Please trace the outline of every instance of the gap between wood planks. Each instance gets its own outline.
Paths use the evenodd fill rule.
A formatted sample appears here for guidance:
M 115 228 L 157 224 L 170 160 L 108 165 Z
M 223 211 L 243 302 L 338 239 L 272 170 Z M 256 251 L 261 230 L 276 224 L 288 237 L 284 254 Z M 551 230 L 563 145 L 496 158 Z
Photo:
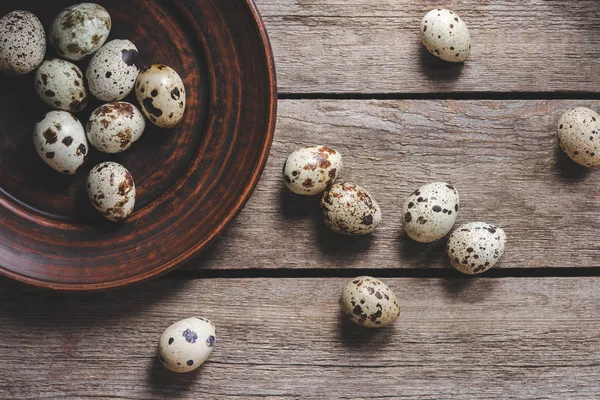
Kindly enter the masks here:
M 279 100 L 600 100 L 600 92 L 573 92 L 565 91 L 557 92 L 553 92 L 441 92 L 419 93 L 403 92 L 393 93 L 338 93 L 312 92 L 298 93 L 280 92 L 278 96 Z

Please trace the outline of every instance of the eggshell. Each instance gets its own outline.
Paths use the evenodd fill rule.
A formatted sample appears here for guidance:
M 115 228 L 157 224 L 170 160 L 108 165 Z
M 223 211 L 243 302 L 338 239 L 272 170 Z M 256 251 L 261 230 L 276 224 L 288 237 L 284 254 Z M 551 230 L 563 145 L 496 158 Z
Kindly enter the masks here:
M 447 253 L 454 268 L 463 273 L 470 275 L 480 274 L 495 266 L 504 253 L 506 241 L 506 234 L 502 229 L 490 224 L 482 222 L 473 222 L 461 226 L 454 231 L 450 237 L 447 244 Z
M 88 66 L 86 73 L 90 92 L 97 98 L 102 101 L 111 102 L 121 100 L 127 96 L 132 90 L 134 86 L 139 73 L 139 54 L 135 45 L 128 40 L 112 40 L 106 44 L 94 54 Z
M 94 53 L 101 48 L 107 39 L 111 30 L 112 24 L 111 18 L 108 12 L 102 6 L 92 3 L 81 3 L 70 6 L 57 15 L 50 27 L 50 41 L 60 56 L 72 61 L 78 61 Z
M 349 281 L 342 291 L 340 302 L 342 309 L 353 322 L 359 325 L 370 328 L 378 328 L 388 326 L 397 320 L 400 312 L 400 307 L 396 296 L 388 286 L 376 278 L 365 276 L 361 276 Z
M 104 215 L 104 217 L 112 221 L 117 222 L 127 218 L 133 211 L 135 205 L 136 189 L 132 176 L 126 168 L 119 164 L 114 162 L 105 162 L 95 166 L 89 174 L 86 187 L 89 198 L 95 208 Z
M 375 199 L 363 188 L 353 183 L 336 183 L 324 192 L 321 202 L 321 207 L 326 225 L 335 232 L 348 235 L 359 235 L 372 233 L 378 227 L 381 222 L 381 211 Z
M 342 155 L 335 150 L 331 148 L 323 146 L 313 146 L 299 149 L 290 154 L 285 163 L 283 169 L 283 175 L 286 186 L 294 193 L 304 195 L 315 195 L 321 193 L 329 186 L 333 183 L 340 173 L 342 168 Z
M 46 37 L 44 28 L 39 19 L 33 13 L 26 11 L 19 10 L 9 13 L 0 19 L 0 71 L 12 75 L 23 75 L 34 71 L 43 60 L 46 53 Z
M 79 120 L 69 113 L 64 111 L 53 111 L 46 114 L 43 119 L 36 124 L 34 128 L 33 140 L 36 151 L 45 163 L 57 171 L 66 174 L 75 174 L 80 167 L 87 161 L 88 147 L 84 129 Z
M 565 112 L 561 117 L 558 124 L 558 141 L 561 148 L 572 160 L 581 165 L 590 168 L 600 166 L 600 115 L 591 109 L 583 107 L 578 107 Z
M 34 79 L 36 91 L 40 97 L 45 103 L 54 108 L 74 113 L 83 110 L 86 106 L 88 102 L 87 90 L 84 83 L 82 71 L 76 65 L 64 60 L 57 59 L 45 60 L 36 71 Z
M 195 317 L 182 320 L 168 327 L 160 337 L 158 345 L 158 357 L 163 366 L 172 371 L 178 373 L 184 373 L 192 371 L 200 367 L 210 356 L 214 348 L 216 341 L 216 329 L 214 324 L 205 318 Z
M 90 144 L 98 150 L 107 153 L 120 153 L 130 148 L 143 134 L 145 127 L 145 120 L 141 112 L 132 104 L 125 102 L 115 102 L 106 104 L 99 107 L 93 112 L 86 126 L 86 133 Z
M 421 39 L 423 44 L 431 54 L 446 61 L 453 62 L 462 62 L 466 60 L 470 54 L 471 44 L 470 35 L 467 26 L 457 14 L 452 11 L 445 9 L 434 9 L 425 15 L 421 23 Z
M 186 93 L 183 81 L 176 71 L 165 65 L 155 64 L 141 72 L 137 80 L 136 87 L 136 96 L 146 117 L 155 125 L 161 128 L 172 128 L 177 125 L 182 121 L 186 107 Z
M 440 239 L 446 235 L 452 228 L 457 218 L 459 207 L 459 196 L 455 187 L 445 182 L 437 182 L 422 186 L 411 194 L 405 201 L 403 209 L 403 223 L 404 229 L 410 238 L 416 241 L 426 243 L 432 242 Z

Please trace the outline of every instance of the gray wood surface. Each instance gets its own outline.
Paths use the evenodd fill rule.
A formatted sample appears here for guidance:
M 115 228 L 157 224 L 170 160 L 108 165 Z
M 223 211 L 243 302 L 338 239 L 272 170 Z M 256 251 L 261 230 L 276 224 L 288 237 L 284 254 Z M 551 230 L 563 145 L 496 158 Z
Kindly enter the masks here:
M 277 62 L 280 90 L 287 93 L 321 92 L 366 93 L 415 93 L 455 91 L 498 92 L 532 91 L 537 92 L 564 91 L 600 91 L 600 77 L 597 61 L 600 56 L 600 14 L 597 0 L 523 0 L 451 0 L 443 2 L 404 0 L 383 0 L 375 2 L 368 0 L 256 0 L 270 33 Z M 458 13 L 470 29 L 472 44 L 471 58 L 463 65 L 452 65 L 437 60 L 422 48 L 419 37 L 421 18 L 430 10 L 441 5 Z
M 227 398 L 312 399 L 486 399 L 599 399 L 598 377 L 600 358 L 599 278 L 530 278 L 450 280 L 428 279 L 386 279 L 398 296 L 402 309 L 400 318 L 390 329 L 368 330 L 353 325 L 339 312 L 338 297 L 346 279 L 266 279 L 184 280 L 166 279 L 116 293 L 78 297 L 51 295 L 0 283 L 0 364 L 0 399 L 120 398 L 125 399 L 223 399 Z M 217 325 L 217 344 L 210 360 L 195 374 L 178 375 L 168 372 L 155 360 L 155 348 L 159 335 L 171 323 L 194 314 L 210 318 Z
M 588 106 L 600 111 L 600 101 L 452 101 L 422 100 L 394 101 L 280 100 L 278 127 L 272 153 L 261 182 L 247 206 L 223 236 L 202 256 L 188 264 L 187 268 L 427 268 L 448 267 L 444 253 L 445 239 L 430 245 L 417 244 L 404 235 L 401 224 L 402 203 L 409 194 L 423 184 L 438 181 L 449 181 L 459 189 L 462 207 L 456 224 L 481 220 L 499 225 L 506 230 L 508 237 L 507 249 L 499 267 L 524 268 L 597 266 L 600 259 L 600 242 L 596 239 L 600 218 L 597 208 L 600 200 L 600 173 L 580 167 L 562 154 L 556 142 L 556 123 L 563 112 L 573 106 Z M 341 178 L 356 182 L 371 192 L 382 208 L 383 224 L 373 236 L 349 237 L 333 234 L 322 224 L 318 197 L 312 198 L 294 195 L 285 188 L 281 176 L 281 169 L 287 155 L 298 147 L 312 144 L 322 144 L 334 147 L 342 153 L 345 166 Z

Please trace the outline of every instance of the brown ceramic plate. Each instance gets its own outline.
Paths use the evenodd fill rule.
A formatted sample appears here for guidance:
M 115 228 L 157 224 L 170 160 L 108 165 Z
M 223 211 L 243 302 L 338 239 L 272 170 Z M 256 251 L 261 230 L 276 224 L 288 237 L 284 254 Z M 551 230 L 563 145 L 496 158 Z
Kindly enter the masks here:
M 95 290 L 119 287 L 162 274 L 195 255 L 222 231 L 249 198 L 266 162 L 274 132 L 276 112 L 276 81 L 272 53 L 265 29 L 253 0 L 97 0 L 112 16 L 113 28 L 109 39 L 126 38 L 136 43 L 144 63 L 162 63 L 172 66 L 183 77 L 188 93 L 188 106 L 183 124 L 167 132 L 148 125 L 145 135 L 129 151 L 117 156 L 107 156 L 91 150 L 86 169 L 74 177 L 63 176 L 53 171 L 38 158 L 32 143 L 32 130 L 36 120 L 48 110 L 35 94 L 32 75 L 21 77 L 0 75 L 0 273 L 23 282 L 58 290 Z M 114 224 L 104 220 L 90 205 L 85 193 L 85 181 L 90 168 L 104 160 L 118 161 L 130 170 L 137 185 L 136 211 L 126 223 Z M 60 10 L 76 1 L 9 0 L 0 2 L 0 17 L 17 8 L 37 14 L 46 28 Z M 76 116 L 85 122 L 97 103 Z

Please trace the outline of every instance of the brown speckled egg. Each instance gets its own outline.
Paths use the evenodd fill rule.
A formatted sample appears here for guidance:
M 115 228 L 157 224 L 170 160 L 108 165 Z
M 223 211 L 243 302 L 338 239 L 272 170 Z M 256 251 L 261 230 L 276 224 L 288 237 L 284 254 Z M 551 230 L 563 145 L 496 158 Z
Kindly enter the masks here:
M 561 117 L 558 124 L 558 141 L 561 148 L 572 160 L 581 165 L 590 168 L 600 166 L 600 115 L 591 109 L 583 107 L 578 107 L 565 112 Z
M 340 299 L 340 303 L 343 311 L 353 322 L 359 325 L 370 328 L 378 328 L 388 326 L 397 320 L 400 312 L 400 308 L 397 297 L 387 285 L 376 278 L 365 276 L 361 276 L 354 279 L 350 280 L 344 288 Z
M 348 235 L 359 235 L 372 233 L 378 227 L 381 222 L 381 211 L 375 199 L 363 188 L 353 183 L 336 183 L 326 190 L 323 195 L 321 202 L 321 207 L 326 225 L 335 232 Z
M 86 106 L 88 102 L 87 90 L 84 83 L 82 71 L 76 65 L 64 60 L 57 59 L 45 60 L 36 71 L 34 81 L 35 87 L 38 94 L 45 103 L 54 108 L 74 113 L 83 110 Z
M 132 176 L 124 166 L 114 162 L 105 162 L 95 166 L 89 174 L 86 187 L 89 198 L 95 208 L 106 218 L 112 221 L 117 222 L 126 219 L 133 211 L 135 205 L 136 189 Z
M 216 344 L 216 329 L 214 323 L 204 318 L 195 317 L 182 320 L 170 326 L 164 331 L 159 340 L 157 353 L 159 360 L 163 366 L 172 371 L 178 373 L 186 373 L 197 369 L 209 358 Z
M 458 15 L 452 11 L 445 9 L 434 9 L 425 15 L 421 23 L 421 39 L 423 44 L 431 54 L 446 61 L 453 62 L 462 62 L 466 60 L 470 54 L 471 44 L 470 34 L 466 25 Z
M 102 105 L 93 112 L 86 126 L 86 134 L 91 145 L 98 150 L 107 153 L 113 154 L 122 152 L 130 148 L 142 135 L 145 129 L 145 120 L 141 112 L 132 104 L 125 102 L 115 102 Z
M 283 169 L 283 175 L 286 186 L 294 193 L 304 195 L 315 195 L 321 193 L 329 186 L 333 183 L 340 173 L 342 166 L 342 157 L 340 153 L 331 148 L 323 146 L 313 146 L 299 149 L 290 154 L 285 163 Z
M 480 274 L 495 266 L 503 255 L 506 242 L 506 234 L 502 229 L 494 225 L 482 222 L 474 222 L 462 225 L 453 232 L 448 241 L 446 250 L 452 266 L 460 272 L 470 275 Z
M 0 71 L 6 73 L 13 75 L 22 75 L 27 74 L 35 70 L 44 59 L 46 52 L 46 37 L 44 29 L 39 19 L 32 12 L 18 10 L 11 12 L 0 19 Z

